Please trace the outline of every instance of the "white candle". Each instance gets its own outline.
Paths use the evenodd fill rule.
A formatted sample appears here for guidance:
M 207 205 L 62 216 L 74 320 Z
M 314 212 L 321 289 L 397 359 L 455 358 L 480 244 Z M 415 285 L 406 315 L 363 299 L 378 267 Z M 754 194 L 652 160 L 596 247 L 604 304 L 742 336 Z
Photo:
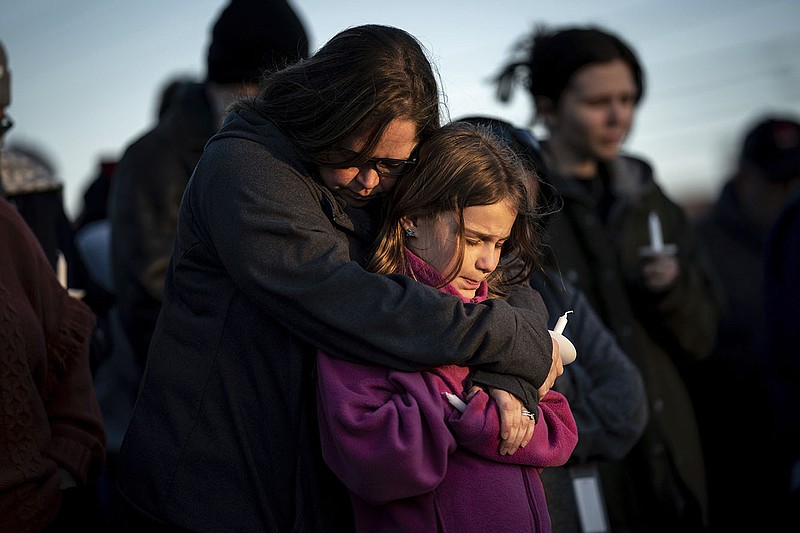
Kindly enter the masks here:
M 57 262 L 57 274 L 58 280 L 62 287 L 67 288 L 67 264 L 63 253 L 59 252 Z
M 567 315 L 574 311 L 570 310 L 564 313 L 557 321 L 553 331 L 559 334 L 563 334 L 565 328 L 568 322 Z
M 463 412 L 466 410 L 467 406 L 459 397 L 449 392 L 444 392 L 445 396 L 450 404 L 461 412 Z
M 657 253 L 663 251 L 664 245 L 660 219 L 655 211 L 651 211 L 648 218 L 648 222 L 650 238 L 650 245 L 652 250 Z

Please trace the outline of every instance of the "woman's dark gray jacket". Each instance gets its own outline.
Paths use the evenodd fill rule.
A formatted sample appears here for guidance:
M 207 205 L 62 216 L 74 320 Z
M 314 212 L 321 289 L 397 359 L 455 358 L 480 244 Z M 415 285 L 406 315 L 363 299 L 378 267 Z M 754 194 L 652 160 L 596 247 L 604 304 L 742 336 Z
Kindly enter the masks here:
M 402 276 L 381 276 L 365 272 L 351 257 L 348 240 L 359 240 L 359 229 L 328 190 L 312 177 L 275 125 L 246 111 L 234 112 L 207 146 L 185 191 L 180 211 L 176 241 L 165 284 L 164 303 L 152 341 L 135 411 L 120 452 L 119 488 L 129 502 L 154 519 L 195 531 L 343 531 L 351 526 L 346 492 L 323 466 L 319 449 L 313 373 L 316 350 L 410 370 L 464 362 L 477 370 L 473 380 L 513 391 L 529 406 L 536 402 L 535 389 L 543 383 L 550 365 L 552 345 L 546 330 L 546 311 L 537 293 L 524 294 L 526 309 L 515 308 L 501 300 L 473 306 Z

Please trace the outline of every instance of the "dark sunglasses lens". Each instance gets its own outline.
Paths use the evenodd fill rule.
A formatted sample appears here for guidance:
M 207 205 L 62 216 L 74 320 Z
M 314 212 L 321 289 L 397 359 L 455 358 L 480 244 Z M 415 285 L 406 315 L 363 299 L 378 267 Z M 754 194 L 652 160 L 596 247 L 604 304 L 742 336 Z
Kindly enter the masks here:
M 414 162 L 410 161 L 388 160 L 378 160 L 375 165 L 378 172 L 385 175 L 396 176 L 402 175 L 410 171 L 414 167 Z

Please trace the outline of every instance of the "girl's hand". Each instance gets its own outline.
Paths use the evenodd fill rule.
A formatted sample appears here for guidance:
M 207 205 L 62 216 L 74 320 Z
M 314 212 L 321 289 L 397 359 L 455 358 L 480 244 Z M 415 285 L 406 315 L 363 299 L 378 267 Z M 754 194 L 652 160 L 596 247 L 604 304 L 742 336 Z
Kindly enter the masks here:
M 522 414 L 526 407 L 514 396 L 508 392 L 500 389 L 489 388 L 489 393 L 497 405 L 499 410 L 501 430 L 501 443 L 499 451 L 500 455 L 512 455 L 521 447 L 525 447 L 532 439 L 535 423 L 531 418 Z M 482 388 L 474 385 L 469 391 L 468 400 Z

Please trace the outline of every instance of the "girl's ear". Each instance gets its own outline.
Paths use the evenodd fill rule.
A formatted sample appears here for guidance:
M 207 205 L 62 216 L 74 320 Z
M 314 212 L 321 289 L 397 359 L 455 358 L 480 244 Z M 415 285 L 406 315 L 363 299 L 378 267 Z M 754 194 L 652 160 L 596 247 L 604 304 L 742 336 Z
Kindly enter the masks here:
M 400 218 L 400 223 L 403 230 L 407 230 L 412 229 L 416 227 L 416 217 L 410 217 L 404 216 Z

